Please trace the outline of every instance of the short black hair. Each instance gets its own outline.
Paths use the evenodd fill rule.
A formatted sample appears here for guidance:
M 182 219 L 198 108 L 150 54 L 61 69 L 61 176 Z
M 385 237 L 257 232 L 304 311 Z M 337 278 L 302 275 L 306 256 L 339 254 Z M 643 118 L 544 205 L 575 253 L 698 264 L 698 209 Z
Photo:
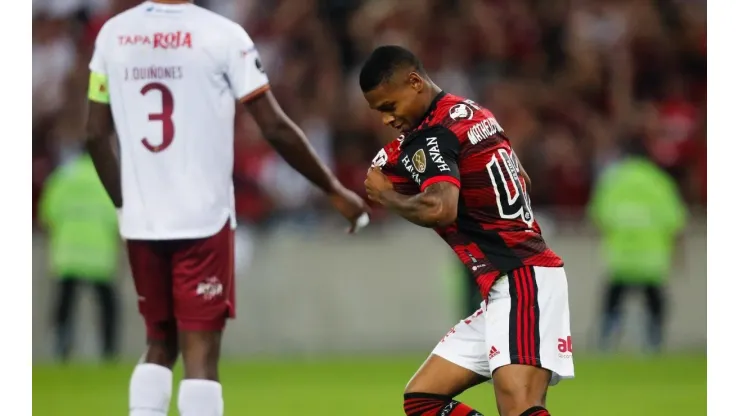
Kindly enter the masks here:
M 382 83 L 386 81 L 394 74 L 397 69 L 404 67 L 410 67 L 421 75 L 426 75 L 423 66 L 417 57 L 410 51 L 400 46 L 391 45 L 377 47 L 371 54 L 362 67 L 359 78 L 360 86 L 363 92 L 367 92 L 372 90 Z

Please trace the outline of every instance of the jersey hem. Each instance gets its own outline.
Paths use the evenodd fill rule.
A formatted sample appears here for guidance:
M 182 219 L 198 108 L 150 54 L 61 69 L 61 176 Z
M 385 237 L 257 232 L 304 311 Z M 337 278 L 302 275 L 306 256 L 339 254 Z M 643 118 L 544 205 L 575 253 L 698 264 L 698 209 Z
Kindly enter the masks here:
M 121 226 L 120 234 L 123 239 L 128 240 L 165 241 L 172 240 L 199 239 L 208 238 L 217 234 L 228 224 L 231 230 L 236 229 L 236 223 L 233 219 L 235 214 L 228 212 L 225 218 L 214 223 L 218 225 L 196 229 L 182 230 L 171 232 L 150 233 L 146 232 L 127 231 Z

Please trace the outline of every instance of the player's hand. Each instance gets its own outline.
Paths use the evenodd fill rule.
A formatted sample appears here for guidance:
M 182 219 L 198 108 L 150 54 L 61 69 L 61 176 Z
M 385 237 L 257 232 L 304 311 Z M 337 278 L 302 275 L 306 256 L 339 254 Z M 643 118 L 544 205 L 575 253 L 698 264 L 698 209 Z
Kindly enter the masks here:
M 366 179 L 364 183 L 369 199 L 381 204 L 380 195 L 383 191 L 393 190 L 393 184 L 382 172 L 380 167 L 372 166 L 368 171 Z
M 370 209 L 363 199 L 355 193 L 347 189 L 340 185 L 336 190 L 329 194 L 329 198 L 331 203 L 336 210 L 349 221 L 351 225 L 348 231 L 351 234 L 368 225 L 369 221 L 369 213 Z

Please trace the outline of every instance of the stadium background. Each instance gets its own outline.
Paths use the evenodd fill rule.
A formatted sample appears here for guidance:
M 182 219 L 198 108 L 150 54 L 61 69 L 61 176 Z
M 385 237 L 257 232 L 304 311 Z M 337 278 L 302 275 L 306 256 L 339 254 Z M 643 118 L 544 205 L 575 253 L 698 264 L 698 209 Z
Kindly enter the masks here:
M 603 414 L 703 414 L 706 395 L 706 1 L 678 0 L 468 0 L 464 1 L 256 0 L 213 0 L 199 3 L 242 23 L 257 43 L 277 98 L 344 182 L 361 193 L 366 167 L 390 132 L 366 107 L 357 85 L 358 64 L 376 44 L 399 43 L 417 52 L 435 81 L 447 91 L 472 98 L 492 109 L 506 130 L 533 181 L 532 200 L 548 240 L 566 262 L 569 277 L 577 378 L 556 388 L 548 399 L 555 414 L 586 415 L 598 406 Z M 239 319 L 230 325 L 225 343 L 224 383 L 228 414 L 400 414 L 402 387 L 434 344 L 462 315 L 462 278 L 448 249 L 428 230 L 416 229 L 376 211 L 371 229 L 351 239 L 341 233 L 342 223 L 329 213 L 320 195 L 272 153 L 244 111 L 239 112 L 235 172 L 240 223 L 237 246 Z M 625 141 L 634 138 L 644 140 L 652 158 L 675 178 L 692 214 L 669 285 L 671 304 L 665 355 L 646 357 L 639 354 L 641 307 L 630 308 L 622 347 L 619 355 L 601 356 L 593 348 L 604 278 L 596 234 L 582 214 L 596 177 L 618 157 Z M 138 2 L 128 0 L 33 0 L 33 187 L 34 207 L 48 173 L 74 155 L 83 137 L 87 67 L 95 35 L 107 17 Z M 63 366 L 51 363 L 50 305 L 54 279 L 46 273 L 46 240 L 33 215 L 33 304 L 34 410 L 42 415 L 125 415 L 129 369 L 141 350 L 142 330 L 124 256 L 119 277 L 123 311 L 121 364 L 96 364 L 95 310 L 87 296 L 78 304 L 77 363 Z M 487 415 L 495 412 L 489 386 L 480 386 L 463 397 Z

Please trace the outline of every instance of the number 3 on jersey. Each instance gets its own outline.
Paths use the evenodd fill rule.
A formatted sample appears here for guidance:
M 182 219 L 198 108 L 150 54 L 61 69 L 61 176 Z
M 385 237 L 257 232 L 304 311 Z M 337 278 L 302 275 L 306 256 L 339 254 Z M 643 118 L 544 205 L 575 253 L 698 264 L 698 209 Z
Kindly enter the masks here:
M 497 204 L 500 218 L 505 219 L 519 219 L 531 227 L 534 221 L 534 217 L 531 209 L 529 197 L 521 183 L 519 177 L 519 168 L 515 158 L 511 152 L 504 148 L 495 150 L 490 162 L 486 166 L 495 191 Z
M 171 145 L 173 141 L 175 132 L 175 127 L 172 118 L 174 110 L 174 98 L 170 90 L 164 84 L 155 82 L 146 85 L 140 90 L 141 94 L 145 96 L 153 90 L 159 91 L 161 95 L 161 99 L 162 109 L 160 113 L 150 113 L 147 118 L 151 121 L 157 121 L 161 123 L 162 131 L 162 139 L 161 143 L 154 146 L 146 136 L 141 141 L 145 148 L 154 153 L 161 152 Z

